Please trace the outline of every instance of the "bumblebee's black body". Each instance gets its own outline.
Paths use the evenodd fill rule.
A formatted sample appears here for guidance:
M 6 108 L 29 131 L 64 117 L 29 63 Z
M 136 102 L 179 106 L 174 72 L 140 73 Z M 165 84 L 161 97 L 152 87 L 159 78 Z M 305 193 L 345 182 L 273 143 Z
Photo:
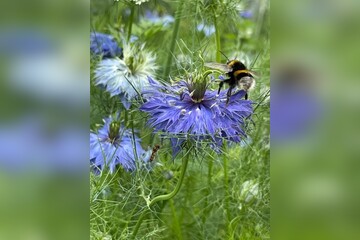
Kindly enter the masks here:
M 204 65 L 207 66 L 207 67 L 220 70 L 226 72 L 228 78 L 224 80 L 219 83 L 219 87 L 218 94 L 220 93 L 221 89 L 225 83 L 229 84 L 229 88 L 227 94 L 227 104 L 229 101 L 231 96 L 232 90 L 239 83 L 242 78 L 247 77 L 253 78 L 253 76 L 243 63 L 237 60 L 232 60 L 227 62 L 227 64 L 213 63 L 208 63 Z M 248 94 L 246 92 L 245 99 L 247 99 L 248 98 Z M 247 89 L 244 90 L 247 91 Z

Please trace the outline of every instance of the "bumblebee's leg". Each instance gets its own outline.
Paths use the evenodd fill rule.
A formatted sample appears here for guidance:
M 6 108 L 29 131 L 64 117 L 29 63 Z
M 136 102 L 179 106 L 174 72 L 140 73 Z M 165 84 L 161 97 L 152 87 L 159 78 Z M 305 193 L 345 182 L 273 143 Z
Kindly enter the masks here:
M 229 83 L 230 79 L 226 79 L 224 80 L 219 83 L 219 87 L 218 94 L 218 96 L 220 92 L 222 87 L 223 87 L 224 83 Z
M 245 96 L 245 100 L 249 99 L 248 98 L 248 93 L 246 92 Z
M 222 80 L 219 84 L 218 94 L 218 96 L 224 83 Z
M 232 91 L 232 87 L 229 87 L 229 89 L 227 93 L 227 99 L 226 103 L 227 105 L 229 101 L 231 96 Z

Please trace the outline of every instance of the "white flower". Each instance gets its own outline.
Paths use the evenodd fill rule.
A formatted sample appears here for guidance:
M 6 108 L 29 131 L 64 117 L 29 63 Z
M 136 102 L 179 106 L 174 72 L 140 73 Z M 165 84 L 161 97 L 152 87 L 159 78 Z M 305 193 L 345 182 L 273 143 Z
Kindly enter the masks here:
M 133 0 L 133 2 L 136 2 L 134 3 L 139 5 L 145 2 L 148 2 L 150 0 Z
M 104 86 L 111 96 L 119 95 L 125 107 L 129 108 L 131 104 L 130 101 L 145 89 L 149 87 L 148 76 L 153 76 L 157 68 L 155 62 L 155 56 L 152 54 L 144 50 L 144 45 L 138 46 L 140 45 L 124 45 L 123 50 L 124 59 L 117 58 L 109 59 L 104 59 L 100 61 L 95 70 L 95 84 Z
M 260 197 L 259 184 L 259 183 L 254 180 L 246 180 L 242 185 L 240 189 L 240 199 L 247 203 L 248 203 L 254 199 L 258 198 Z

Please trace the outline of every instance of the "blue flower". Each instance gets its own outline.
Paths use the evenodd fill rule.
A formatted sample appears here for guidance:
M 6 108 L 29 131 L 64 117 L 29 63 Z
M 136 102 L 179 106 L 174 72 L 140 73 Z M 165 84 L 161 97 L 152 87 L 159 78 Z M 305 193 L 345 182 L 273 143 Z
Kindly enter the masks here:
M 232 95 L 228 104 L 226 104 L 226 94 L 227 90 L 221 91 L 219 97 L 216 91 L 208 90 L 205 82 L 191 82 L 181 81 L 172 86 L 165 84 L 161 84 L 153 79 L 149 78 L 151 89 L 143 92 L 146 101 L 139 109 L 150 114 L 148 124 L 155 129 L 156 132 L 162 132 L 170 134 L 172 137 L 171 141 L 174 155 L 180 150 L 180 146 L 183 141 L 189 137 L 196 140 L 208 140 L 220 147 L 223 139 L 235 142 L 240 142 L 242 138 L 246 136 L 243 127 L 246 118 L 250 117 L 253 111 L 251 101 L 242 99 L 246 93 L 243 89 Z
M 90 132 L 90 160 L 91 166 L 95 173 L 98 173 L 104 169 L 104 167 L 108 167 L 111 173 L 113 173 L 118 165 L 121 165 L 126 171 L 134 171 L 136 168 L 136 161 L 139 161 L 139 165 L 142 161 L 146 163 L 149 159 L 147 153 L 140 144 L 141 140 L 136 136 L 129 130 L 124 128 L 119 121 L 110 116 L 104 120 L 104 125 L 95 132 Z
M 151 22 L 155 24 L 160 24 L 164 26 L 170 25 L 169 24 L 174 22 L 174 17 L 170 15 L 166 14 L 161 16 L 158 12 L 153 11 L 153 12 L 149 10 L 146 10 L 145 15 L 145 20 L 149 20 Z
M 251 19 L 253 16 L 253 12 L 250 10 L 245 10 L 240 12 L 240 16 L 245 19 Z
M 213 25 L 206 25 L 203 23 L 201 23 L 197 25 L 197 30 L 199 31 L 203 31 L 205 35 L 205 36 L 209 36 L 213 34 L 214 32 L 215 34 L 215 26 Z
M 122 50 L 118 45 L 113 36 L 110 35 L 97 32 L 91 32 L 90 35 L 90 49 L 93 54 L 98 55 L 102 55 L 104 59 L 105 58 L 110 58 L 123 55 L 122 54 Z
M 301 87 L 293 88 L 286 86 L 280 86 L 275 83 L 273 89 L 271 101 L 271 137 L 274 141 L 287 142 L 300 138 L 310 132 L 318 121 L 323 111 L 321 102 L 316 94 L 306 89 L 301 89 Z

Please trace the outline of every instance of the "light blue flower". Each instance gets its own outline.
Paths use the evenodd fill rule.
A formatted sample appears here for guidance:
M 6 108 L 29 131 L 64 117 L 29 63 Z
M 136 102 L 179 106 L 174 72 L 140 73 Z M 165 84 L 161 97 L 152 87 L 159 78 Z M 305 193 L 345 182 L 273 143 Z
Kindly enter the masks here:
M 119 96 L 123 104 L 127 109 L 130 107 L 132 99 L 136 97 L 149 86 L 147 78 L 149 76 L 153 76 L 157 67 L 155 63 L 155 56 L 144 49 L 144 45 L 124 45 L 123 51 L 124 55 L 124 59 L 117 58 L 109 59 L 105 59 L 99 62 L 95 70 L 95 85 L 102 85 L 109 92 L 111 96 Z
M 205 36 L 209 36 L 215 33 L 215 26 L 213 25 L 206 25 L 203 23 L 201 23 L 197 25 L 197 29 L 198 31 L 202 31 L 205 35 Z
M 168 14 L 160 16 L 158 12 L 147 10 L 145 13 L 145 20 L 149 20 L 151 22 L 155 24 L 161 24 L 164 26 L 170 25 L 169 24 L 174 22 L 174 17 Z

